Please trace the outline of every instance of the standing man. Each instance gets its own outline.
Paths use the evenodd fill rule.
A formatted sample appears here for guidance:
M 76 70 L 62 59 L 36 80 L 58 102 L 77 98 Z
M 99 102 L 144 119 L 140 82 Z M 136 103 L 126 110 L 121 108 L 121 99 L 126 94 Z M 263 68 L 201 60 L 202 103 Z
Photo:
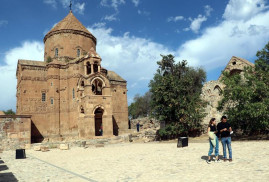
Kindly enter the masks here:
M 137 129 L 137 132 L 139 132 L 140 126 L 139 120 L 136 125 Z
M 217 124 L 217 129 L 220 134 L 221 138 L 221 142 L 223 147 L 224 163 L 225 162 L 227 161 L 226 146 L 227 144 L 229 155 L 229 162 L 232 162 L 232 154 L 231 141 L 231 137 L 230 132 L 232 132 L 232 130 L 231 125 L 227 122 L 227 118 L 226 116 L 222 116 L 221 118 L 221 122 Z

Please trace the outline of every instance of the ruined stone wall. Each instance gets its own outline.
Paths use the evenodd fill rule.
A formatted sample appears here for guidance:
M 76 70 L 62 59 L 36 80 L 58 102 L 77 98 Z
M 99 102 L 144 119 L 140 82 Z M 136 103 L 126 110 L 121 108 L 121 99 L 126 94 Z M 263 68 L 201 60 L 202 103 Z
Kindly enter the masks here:
M 17 149 L 25 146 L 23 145 L 25 144 L 30 144 L 31 142 L 31 116 L 9 115 L 0 115 L 0 149 L 6 150 L 13 149 Z
M 205 128 L 206 128 L 211 118 L 216 118 L 216 122 L 220 122 L 220 119 L 224 112 L 217 111 L 218 103 L 223 98 L 221 95 L 221 91 L 225 90 L 225 86 L 221 81 L 223 75 L 221 74 L 218 80 L 214 81 L 210 81 L 204 84 L 202 91 L 201 98 L 208 103 L 205 109 L 205 111 L 206 115 L 202 122 Z M 230 75 L 237 74 L 243 74 L 243 71 L 246 66 L 254 66 L 254 64 L 244 59 L 233 56 L 228 63 L 224 70 L 230 73 Z
M 207 126 L 211 118 L 216 118 L 216 119 L 218 122 L 223 114 L 224 113 L 217 110 L 218 104 L 218 102 L 222 99 L 221 92 L 224 88 L 224 85 L 219 81 L 210 81 L 206 83 L 205 83 L 202 89 L 202 91 L 201 98 L 208 103 L 205 109 L 206 116 L 205 117 L 203 120 L 202 124 L 206 126 Z

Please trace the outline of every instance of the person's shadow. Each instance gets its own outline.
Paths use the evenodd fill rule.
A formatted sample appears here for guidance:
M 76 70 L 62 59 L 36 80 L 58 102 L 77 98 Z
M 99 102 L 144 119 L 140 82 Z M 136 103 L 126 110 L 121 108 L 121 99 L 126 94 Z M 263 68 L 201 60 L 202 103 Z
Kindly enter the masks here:
M 208 160 L 208 156 L 201 156 L 201 159 L 204 160 Z M 223 155 L 219 155 L 219 159 L 222 160 L 223 159 Z M 213 155 L 211 156 L 215 158 L 215 155 Z

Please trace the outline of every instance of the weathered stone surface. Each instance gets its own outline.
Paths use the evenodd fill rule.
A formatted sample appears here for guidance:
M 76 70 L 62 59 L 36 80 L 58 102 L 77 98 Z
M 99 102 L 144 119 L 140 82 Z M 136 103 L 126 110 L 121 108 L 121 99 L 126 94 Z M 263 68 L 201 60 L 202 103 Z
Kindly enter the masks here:
M 60 144 L 59 148 L 61 149 L 59 150 L 69 150 L 69 145 L 67 144 Z
M 39 144 L 38 146 L 34 146 L 34 151 L 41 151 L 41 146 Z
M 0 149 L 7 150 L 13 149 L 24 148 L 25 143 L 26 144 L 30 144 L 31 142 L 31 121 L 30 116 L 18 116 L 4 115 L 0 115 Z
M 26 149 L 31 149 L 31 144 L 25 144 L 24 147 Z
M 42 152 L 46 152 L 50 150 L 49 149 L 47 146 L 41 146 L 41 150 Z
M 139 121 L 140 127 L 141 130 L 150 129 L 148 128 L 152 129 L 156 129 L 156 130 L 160 128 L 160 122 L 155 119 L 152 119 L 148 117 L 142 117 L 144 118 L 140 118 L 131 120 L 131 128 L 136 130 L 136 126 Z
M 222 98 L 221 91 L 225 90 L 225 85 L 221 82 L 222 74 L 221 74 L 218 80 L 214 81 L 210 81 L 204 84 L 202 91 L 201 98 L 209 104 L 205 107 L 206 116 L 203 120 L 204 130 L 205 133 L 208 124 L 211 118 L 216 118 L 217 122 L 220 121 L 221 116 L 223 115 L 223 112 L 217 111 L 218 103 Z M 244 69 L 244 67 L 249 66 L 253 67 L 255 65 L 254 64 L 244 59 L 237 57 L 233 56 L 228 63 L 224 70 L 225 72 L 229 72 L 231 75 L 234 74 L 241 74 Z
M 95 147 L 97 148 L 104 147 L 104 144 L 96 144 Z

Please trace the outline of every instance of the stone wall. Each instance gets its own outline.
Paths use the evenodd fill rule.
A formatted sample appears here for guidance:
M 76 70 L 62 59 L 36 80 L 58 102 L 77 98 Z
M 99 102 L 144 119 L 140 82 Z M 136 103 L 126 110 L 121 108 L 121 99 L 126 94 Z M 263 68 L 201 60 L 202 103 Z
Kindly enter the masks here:
M 25 144 L 30 144 L 31 142 L 31 116 L 24 115 L 0 115 L 0 149 L 5 150 L 16 149 L 24 147 Z
M 224 89 L 224 85 L 219 81 L 210 81 L 206 83 L 205 83 L 202 89 L 202 91 L 201 98 L 208 103 L 205 109 L 206 116 L 203 118 L 203 122 L 202 123 L 205 127 L 206 128 L 211 118 L 216 118 L 217 121 L 220 121 L 219 120 L 223 114 L 224 113 L 217 110 L 218 104 L 218 102 L 222 99 L 221 92 Z
M 205 111 L 206 115 L 202 122 L 202 123 L 204 127 L 204 132 L 207 127 L 207 126 L 211 118 L 216 118 L 216 122 L 220 122 L 220 119 L 224 112 L 221 112 L 217 110 L 219 100 L 220 102 L 222 98 L 221 91 L 225 90 L 225 86 L 221 81 L 221 80 L 223 76 L 221 73 L 218 80 L 214 81 L 210 81 L 204 84 L 202 91 L 201 98 L 208 103 L 205 109 Z M 254 64 L 244 59 L 237 57 L 233 56 L 228 63 L 224 70 L 225 72 L 229 72 L 230 75 L 237 74 L 242 74 L 245 67 L 249 66 L 253 67 L 255 65 Z

